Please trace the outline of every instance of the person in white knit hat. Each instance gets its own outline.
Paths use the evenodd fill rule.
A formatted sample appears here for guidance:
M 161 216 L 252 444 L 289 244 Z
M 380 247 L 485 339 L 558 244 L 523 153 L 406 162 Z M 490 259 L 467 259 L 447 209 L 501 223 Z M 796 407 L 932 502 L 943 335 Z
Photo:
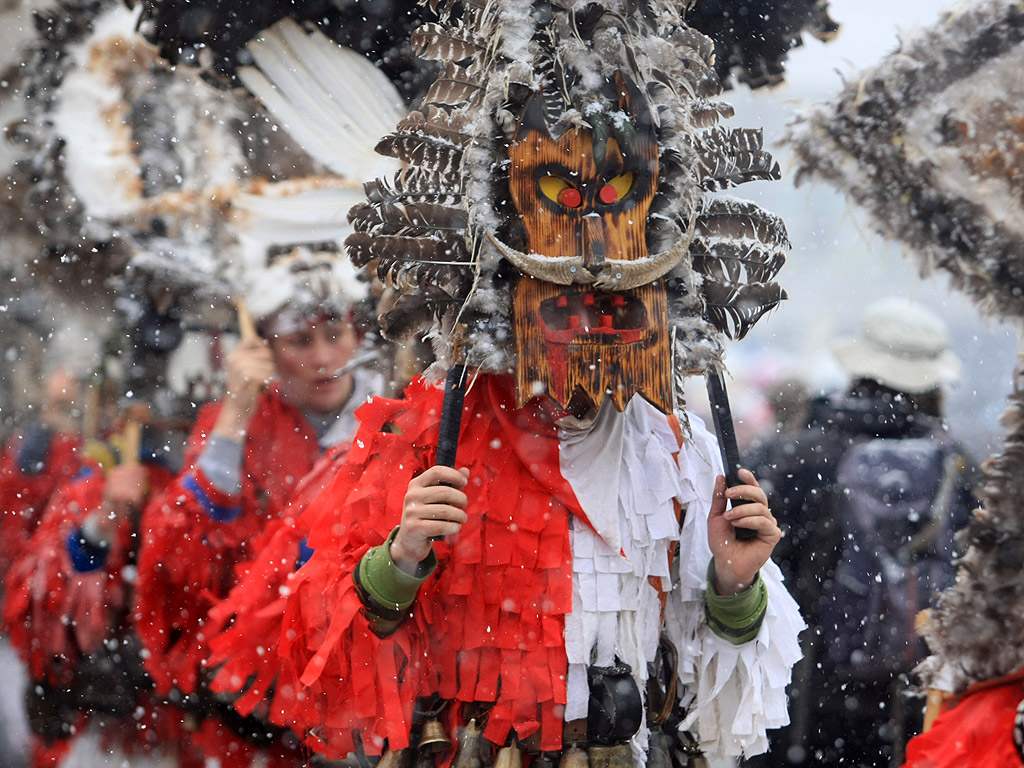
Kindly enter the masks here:
M 867 306 L 857 334 L 832 343 L 832 354 L 851 379 L 847 391 L 811 401 L 807 425 L 758 447 L 747 458 L 762 483 L 786 533 L 777 553 L 788 584 L 814 632 L 804 634 L 805 659 L 798 665 L 790 691 L 792 724 L 774 736 L 770 754 L 748 763 L 748 768 L 799 765 L 898 766 L 907 738 L 920 730 L 923 706 L 907 699 L 909 673 L 925 651 L 914 631 L 914 618 L 953 577 L 954 536 L 976 504 L 972 491 L 977 472 L 942 420 L 943 388 L 957 381 L 962 365 L 950 348 L 950 332 L 940 316 L 905 298 L 888 296 Z
M 224 701 L 208 693 L 203 665 L 209 652 L 207 613 L 214 602 L 225 597 L 235 581 L 235 569 L 257 553 L 260 542 L 284 525 L 294 526 L 287 507 L 299 483 L 322 457 L 327 461 L 346 450 L 356 425 L 354 411 L 381 387 L 377 376 L 358 366 L 368 355 L 355 356 L 360 344 L 355 307 L 367 289 L 334 243 L 308 243 L 270 249 L 265 266 L 248 274 L 245 307 L 240 312 L 241 340 L 226 357 L 226 396 L 203 409 L 192 432 L 183 471 L 165 492 L 151 501 L 143 515 L 135 626 L 147 651 L 146 664 L 159 696 L 183 696 L 183 711 L 200 723 L 192 738 L 208 758 L 247 759 L 263 748 L 288 763 L 301 764 L 303 756 L 283 741 L 253 736 L 268 732 L 262 722 L 241 717 Z M 300 556 L 300 537 L 295 537 L 293 555 Z
M 961 374 L 961 360 L 948 348 L 951 340 L 945 322 L 929 310 L 904 298 L 889 297 L 874 302 L 865 310 L 860 331 L 856 337 L 839 340 L 832 344 L 832 352 L 839 363 L 854 380 L 867 379 L 893 390 L 915 395 L 927 393 L 956 382 Z

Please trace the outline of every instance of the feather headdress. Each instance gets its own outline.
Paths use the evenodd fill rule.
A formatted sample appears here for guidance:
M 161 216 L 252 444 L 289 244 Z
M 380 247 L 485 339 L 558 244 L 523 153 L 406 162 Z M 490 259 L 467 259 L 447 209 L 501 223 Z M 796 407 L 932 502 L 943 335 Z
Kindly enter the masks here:
M 509 280 L 519 273 L 508 261 L 524 244 L 520 220 L 509 202 L 508 147 L 529 103 L 540 104 L 547 131 L 556 137 L 575 127 L 616 138 L 623 147 L 631 140 L 616 103 L 617 83 L 625 81 L 640 94 L 654 127 L 660 172 L 645 229 L 652 270 L 667 280 L 677 369 L 702 369 L 720 364 L 722 334 L 738 339 L 785 295 L 773 280 L 789 247 L 783 222 L 755 205 L 716 193 L 751 179 L 777 178 L 778 166 L 763 148 L 760 131 L 719 127 L 719 118 L 731 115 L 731 107 L 715 100 L 721 89 L 713 68 L 713 42 L 685 24 L 674 3 L 614 1 L 571 4 L 523 0 L 486 3 L 453 0 L 431 4 L 441 20 L 423 26 L 412 35 L 413 48 L 421 56 L 440 63 L 440 74 L 418 106 L 376 148 L 406 164 L 397 175 L 366 184 L 367 201 L 351 211 L 356 233 L 346 241 L 355 264 L 375 264 L 378 275 L 402 292 L 392 311 L 433 331 L 439 360 L 452 360 L 452 338 L 458 335 L 459 355 L 471 365 L 500 372 L 511 368 Z
M 951 275 L 954 286 L 968 294 L 985 313 L 1021 325 L 1024 321 L 1024 204 L 1019 191 L 1024 173 L 1024 80 L 1024 7 L 1012 0 L 988 0 L 958 12 L 945 14 L 938 25 L 909 40 L 877 67 L 848 84 L 835 102 L 817 108 L 793 126 L 789 140 L 799 157 L 799 177 L 814 176 L 830 180 L 866 208 L 880 234 L 910 245 L 924 271 L 940 269 Z M 951 674 L 954 691 L 961 692 L 971 683 L 999 677 L 1024 666 L 1024 522 L 1020 502 L 1024 472 L 1024 372 L 1019 361 L 1009 407 L 1003 420 L 1008 432 L 1001 454 L 984 464 L 983 508 L 959 536 L 964 549 L 957 584 L 942 595 L 925 634 L 933 655 L 919 668 L 926 685 L 945 686 L 936 682 Z
M 280 127 L 289 115 L 278 106 L 268 74 L 252 92 L 268 101 L 266 111 L 245 89 L 217 89 L 188 67 L 168 68 L 155 47 L 136 32 L 138 15 L 113 0 L 63 0 L 56 7 L 37 13 L 35 35 L 20 67 L 11 105 L 22 117 L 10 127 L 17 155 L 5 202 L 9 219 L 20 222 L 27 255 L 50 254 L 20 276 L 22 286 L 48 280 L 66 285 L 67 301 L 91 306 L 90 321 L 110 323 L 115 302 L 131 319 L 158 307 L 182 305 L 180 315 L 189 325 L 222 328 L 233 320 L 225 299 L 262 293 L 258 285 L 273 284 L 277 298 L 287 288 L 299 304 L 341 286 L 336 303 L 345 305 L 365 294 L 365 286 L 355 286 L 340 244 L 351 231 L 346 212 L 361 196 L 357 179 L 389 169 L 382 157 L 367 165 L 376 136 L 395 123 L 402 101 L 384 75 L 369 62 L 318 36 L 298 45 L 335 76 L 359 84 L 372 83 L 379 98 L 369 106 L 365 97 L 358 104 L 382 124 L 368 123 L 372 138 L 354 134 L 340 122 L 353 122 L 352 110 L 333 108 L 319 127 L 337 139 L 329 156 L 309 153 Z M 268 32 L 247 59 L 257 81 L 261 62 L 271 74 L 293 66 L 281 33 Z M 265 277 L 269 251 L 288 250 L 315 243 L 317 269 L 269 270 L 282 280 Z M 181 339 L 179 319 L 166 319 L 178 332 L 160 337 Z M 12 250 L 12 226 L 2 247 Z

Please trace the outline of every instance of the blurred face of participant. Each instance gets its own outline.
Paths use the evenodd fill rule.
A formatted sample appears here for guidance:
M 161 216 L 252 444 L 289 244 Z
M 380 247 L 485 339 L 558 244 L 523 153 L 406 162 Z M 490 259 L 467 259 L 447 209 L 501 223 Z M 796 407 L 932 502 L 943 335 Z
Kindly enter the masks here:
M 79 402 L 79 392 L 80 384 L 76 377 L 66 370 L 60 369 L 47 376 L 44 387 L 45 400 L 43 410 L 43 422 L 56 431 L 76 431 Z
M 346 319 L 321 318 L 293 331 L 274 335 L 268 340 L 278 375 L 282 394 L 287 401 L 301 410 L 324 414 L 334 413 L 344 405 L 352 391 L 352 375 L 335 376 L 335 372 L 350 360 L 358 344 L 358 339 L 352 324 Z

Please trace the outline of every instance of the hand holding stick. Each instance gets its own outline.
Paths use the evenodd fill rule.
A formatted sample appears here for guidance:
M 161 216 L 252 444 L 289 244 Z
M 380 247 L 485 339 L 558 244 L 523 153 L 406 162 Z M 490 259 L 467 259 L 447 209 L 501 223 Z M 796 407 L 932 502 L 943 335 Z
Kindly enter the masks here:
M 739 452 L 726 388 L 720 372 L 709 370 L 707 374 L 707 387 L 713 421 L 723 462 L 726 486 L 731 488 L 742 483 L 739 477 L 740 461 Z M 751 529 L 736 527 L 735 534 L 737 539 L 743 541 L 751 540 L 757 537 L 757 532 Z M 733 508 L 749 502 L 745 499 L 736 498 L 730 501 Z
M 466 371 L 464 365 L 454 365 L 449 371 L 446 378 L 435 465 L 414 479 L 410 484 L 404 501 L 401 525 L 391 547 L 392 558 L 399 567 L 410 573 L 414 572 L 417 564 L 428 555 L 433 542 L 458 532 L 467 518 L 464 509 L 468 501 L 462 490 L 468 482 L 468 470 L 454 470 L 455 465 L 464 399 Z

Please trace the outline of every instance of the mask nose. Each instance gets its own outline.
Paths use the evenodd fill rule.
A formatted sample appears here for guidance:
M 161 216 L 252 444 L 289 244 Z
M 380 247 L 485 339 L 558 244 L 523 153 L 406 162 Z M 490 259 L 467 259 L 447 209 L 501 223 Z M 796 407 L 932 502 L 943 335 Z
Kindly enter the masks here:
M 581 251 L 585 267 L 592 274 L 598 274 L 606 268 L 606 255 L 605 236 L 602 218 L 594 213 L 583 217 L 581 232 Z

